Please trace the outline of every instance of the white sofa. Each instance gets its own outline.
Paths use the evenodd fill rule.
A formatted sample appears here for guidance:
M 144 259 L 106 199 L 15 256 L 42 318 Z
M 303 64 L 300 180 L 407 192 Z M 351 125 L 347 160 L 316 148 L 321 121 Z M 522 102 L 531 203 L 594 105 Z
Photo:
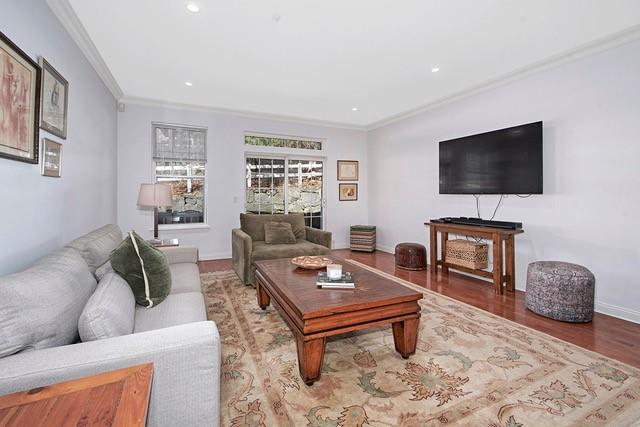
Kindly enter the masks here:
M 153 362 L 154 368 L 147 426 L 218 426 L 220 415 L 220 339 L 216 325 L 207 319 L 197 263 L 197 249 L 188 247 L 162 248 L 170 264 L 172 276 L 172 293 L 155 308 L 127 307 L 125 311 L 133 315 L 133 333 L 86 342 L 79 342 L 78 319 L 97 286 L 96 275 L 104 280 L 116 273 L 103 274 L 110 251 L 124 238 L 117 225 L 107 225 L 75 240 L 65 247 L 46 256 L 27 270 L 0 278 L 0 395 L 11 393 L 147 362 Z

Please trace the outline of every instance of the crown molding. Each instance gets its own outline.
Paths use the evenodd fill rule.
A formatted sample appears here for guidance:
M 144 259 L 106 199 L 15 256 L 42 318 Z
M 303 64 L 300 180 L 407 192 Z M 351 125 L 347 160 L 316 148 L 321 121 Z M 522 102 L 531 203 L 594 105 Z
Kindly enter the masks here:
M 62 24 L 83 53 L 98 75 L 117 101 L 124 95 L 122 90 L 97 49 L 86 30 L 80 21 L 77 15 L 71 6 L 68 0 L 47 0 L 47 4 Z
M 220 108 L 191 104 L 173 102 L 141 97 L 134 97 L 124 96 L 119 101 L 120 103 L 145 106 L 167 108 L 200 112 L 220 114 L 257 119 L 278 121 L 308 125 L 359 131 L 367 131 L 366 127 L 347 123 L 319 120 L 293 116 L 238 110 Z
M 583 45 L 513 71 L 496 78 L 492 79 L 429 103 L 386 118 L 370 124 L 365 127 L 368 132 L 411 117 L 427 111 L 435 109 L 473 95 L 508 84 L 526 77 L 561 65 L 591 55 L 640 39 L 640 24 L 625 30 Z

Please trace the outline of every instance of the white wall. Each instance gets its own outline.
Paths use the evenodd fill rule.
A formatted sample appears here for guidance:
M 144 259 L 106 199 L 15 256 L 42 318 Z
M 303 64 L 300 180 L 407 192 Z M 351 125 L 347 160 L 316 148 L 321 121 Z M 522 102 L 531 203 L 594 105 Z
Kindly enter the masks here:
M 239 226 L 239 214 L 244 211 L 245 153 L 259 151 L 258 147 L 244 146 L 244 133 L 248 131 L 319 138 L 326 139 L 325 148 L 319 156 L 326 156 L 325 171 L 325 188 L 327 200 L 325 229 L 333 232 L 333 247 L 347 247 L 349 240 L 349 225 L 368 222 L 367 162 L 366 133 L 362 131 L 342 129 L 288 122 L 252 118 L 228 114 L 157 106 L 139 105 L 128 103 L 125 112 L 118 114 L 118 223 L 125 230 L 134 229 L 145 236 L 152 237 L 152 212 L 137 209 L 136 204 L 139 183 L 153 181 L 151 122 L 160 122 L 208 127 L 207 144 L 208 161 L 206 166 L 207 180 L 206 207 L 209 229 L 160 231 L 160 238 L 178 237 L 182 243 L 199 247 L 201 259 L 228 258 L 231 254 L 231 229 Z M 337 159 L 358 160 L 360 164 L 359 201 L 343 202 L 338 201 L 338 184 L 336 178 L 336 163 Z
M 20 270 L 50 251 L 62 246 L 72 239 L 97 227 L 116 220 L 116 121 L 115 100 L 76 45 L 43 0 L 23 0 L 19 1 L 3 1 L 0 14 L 0 30 L 36 61 L 38 56 L 44 56 L 70 83 L 68 138 L 63 142 L 62 167 L 62 178 L 41 177 L 40 166 L 0 158 L 0 200 L 2 204 L 2 219 L 0 223 L 0 275 Z M 60 139 L 40 129 L 40 138 Z
M 451 103 L 372 131 L 369 135 L 369 152 L 370 222 L 378 226 L 378 241 L 383 248 L 390 249 L 401 240 L 427 243 L 425 220 L 444 216 L 475 216 L 475 202 L 472 196 L 438 195 L 438 141 L 540 120 L 544 121 L 544 195 L 523 199 L 512 196 L 506 199 L 495 219 L 524 222 L 525 233 L 516 238 L 517 288 L 524 289 L 526 266 L 534 260 L 561 260 L 579 263 L 591 269 L 596 277 L 596 310 L 640 322 L 640 233 L 637 226 L 640 209 L 640 41 L 632 43 L 560 66 L 486 92 Z M 481 215 L 489 218 L 498 198 L 484 195 L 481 199 Z

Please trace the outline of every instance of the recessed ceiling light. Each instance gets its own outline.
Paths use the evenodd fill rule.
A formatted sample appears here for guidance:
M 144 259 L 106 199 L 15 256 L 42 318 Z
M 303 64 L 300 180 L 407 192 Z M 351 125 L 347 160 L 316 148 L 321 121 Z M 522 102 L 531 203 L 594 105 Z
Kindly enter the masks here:
M 196 2 L 192 1 L 187 1 L 186 7 L 190 12 L 197 13 L 200 11 L 200 8 Z
M 355 112 L 356 111 L 358 111 L 358 107 L 352 107 L 352 109 L 351 110 Z
M 186 80 L 185 85 L 189 87 L 193 86 L 193 83 L 189 81 L 187 81 Z
M 433 67 L 431 70 L 432 73 L 436 73 L 440 71 L 440 68 L 438 67 Z

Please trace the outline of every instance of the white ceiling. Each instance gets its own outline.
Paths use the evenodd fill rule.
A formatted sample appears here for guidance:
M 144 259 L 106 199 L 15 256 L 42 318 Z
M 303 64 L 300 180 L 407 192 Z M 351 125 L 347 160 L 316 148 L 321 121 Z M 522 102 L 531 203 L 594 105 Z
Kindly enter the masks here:
M 572 52 L 624 32 L 637 31 L 640 24 L 640 0 L 269 0 L 196 0 L 202 10 L 197 14 L 187 11 L 185 0 L 67 0 L 126 97 L 145 98 L 169 102 L 346 124 L 365 127 L 407 111 L 431 104 L 527 68 Z M 440 67 L 439 73 L 431 73 L 432 67 Z

